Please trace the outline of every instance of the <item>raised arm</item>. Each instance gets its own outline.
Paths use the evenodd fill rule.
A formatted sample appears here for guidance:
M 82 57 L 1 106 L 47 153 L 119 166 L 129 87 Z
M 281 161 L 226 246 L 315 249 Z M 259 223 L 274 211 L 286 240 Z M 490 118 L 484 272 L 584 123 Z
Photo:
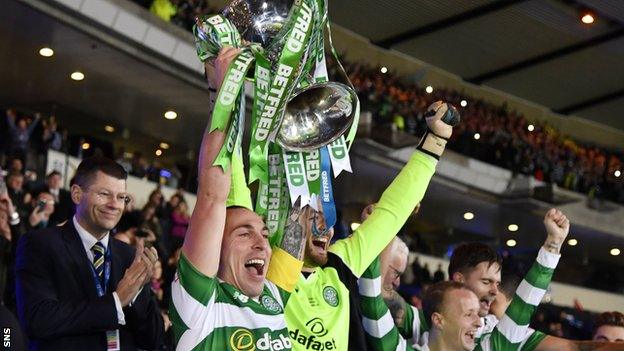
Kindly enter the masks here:
M 492 350 L 520 350 L 523 343 L 530 334 L 528 333 L 530 320 L 536 308 L 542 300 L 559 260 L 561 247 L 569 232 L 569 220 L 560 210 L 550 209 L 544 217 L 544 225 L 547 232 L 547 237 L 539 252 L 535 262 L 517 289 L 514 298 L 489 338 L 489 342 Z
M 450 105 L 440 102 L 436 102 L 429 107 L 426 118 L 429 130 L 408 162 L 384 192 L 381 197 L 370 217 L 359 226 L 350 238 L 338 241 L 330 247 L 329 251 L 339 256 L 358 278 L 390 241 L 396 235 L 416 206 L 423 198 L 429 182 L 435 171 L 437 160 L 443 153 L 447 140 L 452 134 L 451 124 L 455 124 L 458 118 L 458 114 L 454 108 L 447 110 Z
M 396 326 L 388 306 L 384 302 L 381 291 L 383 291 L 380 274 L 380 259 L 376 258 L 364 272 L 358 281 L 358 285 L 361 302 L 363 327 L 369 344 L 376 350 L 380 351 L 409 350 L 414 350 L 411 346 L 401 334 Z
M 209 122 L 204 133 L 200 149 L 198 169 L 199 175 L 197 197 L 197 201 L 192 214 L 182 250 L 187 259 L 203 274 L 210 277 L 215 277 L 218 270 L 221 246 L 226 216 L 226 202 L 230 188 L 231 177 L 230 170 L 224 172 L 220 166 L 213 166 L 214 161 L 225 139 L 225 132 L 217 130 L 209 132 Z M 214 61 L 214 67 L 207 67 L 209 84 L 217 91 L 220 86 L 229 64 L 240 51 L 231 47 L 221 49 L 218 57 Z

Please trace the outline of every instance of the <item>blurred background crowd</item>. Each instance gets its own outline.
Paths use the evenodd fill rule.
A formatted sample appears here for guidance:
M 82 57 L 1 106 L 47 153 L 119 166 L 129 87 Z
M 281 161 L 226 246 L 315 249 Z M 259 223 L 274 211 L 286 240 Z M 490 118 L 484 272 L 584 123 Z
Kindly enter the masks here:
M 6 307 L 15 312 L 15 298 L 13 270 L 15 246 L 20 236 L 30 230 L 53 226 L 72 218 L 73 206 L 69 193 L 63 186 L 61 173 L 46 169 L 48 150 L 54 150 L 80 158 L 91 155 L 100 154 L 116 159 L 132 176 L 154 182 L 154 188 L 145 204 L 138 209 L 132 200 L 127 207 L 114 237 L 131 245 L 140 243 L 157 248 L 160 259 L 160 272 L 150 285 L 166 318 L 171 283 L 190 216 L 189 204 L 182 190 L 194 191 L 193 172 L 177 165 L 164 166 L 157 158 L 122 149 L 114 151 L 94 145 L 87 146 L 91 136 L 73 133 L 70 126 L 60 126 L 54 111 L 17 110 L 7 105 L 0 120 L 0 167 L 3 179 L 0 189 L 0 294 Z M 547 183 L 588 195 L 590 199 L 608 200 L 624 204 L 624 182 L 620 179 L 624 151 L 581 142 L 561 133 L 555 127 L 510 109 L 505 104 L 495 105 L 451 89 L 423 87 L 389 71 L 382 72 L 379 67 L 353 61 L 347 55 L 341 60 L 362 104 L 362 110 L 371 113 L 374 126 L 386 126 L 397 132 L 421 137 L 427 128 L 423 115 L 428 105 L 437 100 L 446 100 L 461 109 L 462 122 L 454 131 L 449 146 L 454 151 Z M 596 315 L 583 309 L 582 301 L 576 301 L 574 308 L 541 304 L 531 326 L 546 333 L 572 339 L 590 339 Z M 197 15 L 215 12 L 207 0 L 133 0 L 162 19 L 190 31 Z M 442 266 L 432 267 L 419 261 L 417 256 L 425 251 L 416 242 L 405 237 L 410 246 L 412 262 L 402 281 L 400 293 L 418 307 L 421 293 L 428 285 L 447 278 Z M 506 256 L 506 269 L 522 272 L 526 263 L 509 256 L 509 252 L 500 252 Z M 606 277 L 600 277 L 602 286 L 621 292 L 622 286 Z M 338 67 L 328 54 L 330 76 L 340 76 Z M 160 185 L 179 190 L 166 199 Z

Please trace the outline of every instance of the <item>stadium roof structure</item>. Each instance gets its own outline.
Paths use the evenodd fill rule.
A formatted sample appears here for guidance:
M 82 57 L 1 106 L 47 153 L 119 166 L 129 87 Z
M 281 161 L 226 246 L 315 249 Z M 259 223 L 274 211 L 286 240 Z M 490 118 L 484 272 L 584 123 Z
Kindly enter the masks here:
M 619 129 L 624 129 L 624 1 L 616 0 L 477 0 L 465 1 L 447 0 L 425 1 L 403 0 L 330 0 L 330 20 L 368 39 L 374 44 L 406 54 L 460 76 L 467 82 L 488 86 L 545 106 L 561 114 L 572 114 Z M 595 14 L 595 23 L 588 25 L 579 21 L 584 10 Z
M 617 0 L 435 0 L 330 0 L 330 20 L 366 38 L 374 44 L 403 53 L 457 75 L 466 81 L 490 87 L 545 106 L 556 112 L 576 115 L 624 131 L 624 24 L 624 2 Z M 52 2 L 37 0 L 9 0 L 0 16 L 0 37 L 4 49 L 0 54 L 0 85 L 13 87 L 0 95 L 0 104 L 49 101 L 67 106 L 105 120 L 110 120 L 153 136 L 194 148 L 198 145 L 207 114 L 205 102 L 207 98 L 206 85 L 201 75 L 115 33 L 78 14 L 70 14 Z M 191 33 L 165 23 L 130 1 L 110 0 L 134 11 L 135 15 L 184 40 L 192 41 Z M 54 45 L 57 54 L 48 62 L 33 54 L 44 44 Z M 66 78 L 72 66 L 87 71 L 87 78 L 78 85 Z M 590 26 L 581 23 L 579 13 L 585 8 L 596 14 L 596 22 Z M 161 119 L 165 110 L 173 108 L 186 123 Z M 214 0 L 211 5 L 220 7 L 230 0 Z

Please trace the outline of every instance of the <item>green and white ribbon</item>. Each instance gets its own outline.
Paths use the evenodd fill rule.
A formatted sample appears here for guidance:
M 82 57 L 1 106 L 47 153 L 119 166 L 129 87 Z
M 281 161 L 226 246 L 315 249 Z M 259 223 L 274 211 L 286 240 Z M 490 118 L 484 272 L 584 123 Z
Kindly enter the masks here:
M 210 128 L 210 132 L 216 130 L 227 131 L 226 139 L 213 164 L 220 166 L 225 170 L 229 167 L 233 153 L 238 152 L 242 142 L 242 127 L 244 123 L 244 79 L 254 59 L 251 47 L 240 52 L 229 65 L 214 106 Z M 217 56 L 220 48 L 228 46 L 238 47 L 241 42 L 240 35 L 234 26 L 227 19 L 220 15 L 212 15 L 198 20 L 194 28 L 198 56 L 203 61 Z
M 225 142 L 213 164 L 221 166 L 226 171 L 231 161 L 233 152 L 237 151 L 241 147 L 244 124 L 245 104 L 245 97 L 242 88 L 246 73 L 253 61 L 253 54 L 247 50 L 240 53 L 232 62 L 228 68 L 225 78 L 218 95 L 213 112 L 210 132 L 217 130 L 223 130 L 229 126 Z M 234 120 L 230 121 L 232 115 L 234 115 Z
M 283 229 L 286 222 L 290 203 L 289 194 L 284 166 L 282 152 L 281 148 L 277 144 L 272 144 L 267 158 L 269 169 L 269 180 L 266 186 L 266 207 L 265 222 L 269 230 L 271 242 L 280 243 L 283 235 Z
M 314 3 L 310 0 L 298 0 L 294 2 L 290 19 L 288 32 L 286 36 L 286 43 L 281 53 L 271 80 L 270 88 L 262 110 L 257 117 L 255 130 L 251 137 L 250 152 L 250 164 L 249 183 L 259 179 L 262 183 L 268 181 L 267 164 L 267 159 L 269 136 L 277 130 L 279 122 L 290 94 L 298 77 L 298 68 L 301 61 L 306 52 L 313 28 Z
M 193 28 L 197 53 L 199 58 L 203 62 L 217 56 L 221 48 L 229 46 L 239 47 L 241 43 L 241 38 L 239 33 L 233 24 L 227 19 L 220 15 L 211 15 L 197 18 L 195 26 Z
M 291 207 L 300 197 L 300 207 L 303 208 L 310 202 L 310 196 L 305 169 L 304 156 L 302 152 L 291 152 L 283 151 L 283 159 L 285 166 L 285 170 L 291 202 Z
M 321 163 L 319 149 L 309 152 L 303 153 L 305 165 L 305 170 L 308 187 L 308 191 L 310 198 L 309 203 L 311 207 L 318 211 L 320 209 L 318 205 L 318 197 L 321 191 L 321 180 L 320 176 L 321 170 Z

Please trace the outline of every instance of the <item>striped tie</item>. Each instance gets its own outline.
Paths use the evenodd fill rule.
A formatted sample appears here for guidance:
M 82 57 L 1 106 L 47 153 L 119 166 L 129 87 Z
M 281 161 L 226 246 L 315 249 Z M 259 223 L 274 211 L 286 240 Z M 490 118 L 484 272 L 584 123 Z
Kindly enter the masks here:
M 93 263 L 96 273 L 101 283 L 103 283 L 104 260 L 105 252 L 105 248 L 102 243 L 98 241 L 92 248 L 93 254 L 94 254 Z

